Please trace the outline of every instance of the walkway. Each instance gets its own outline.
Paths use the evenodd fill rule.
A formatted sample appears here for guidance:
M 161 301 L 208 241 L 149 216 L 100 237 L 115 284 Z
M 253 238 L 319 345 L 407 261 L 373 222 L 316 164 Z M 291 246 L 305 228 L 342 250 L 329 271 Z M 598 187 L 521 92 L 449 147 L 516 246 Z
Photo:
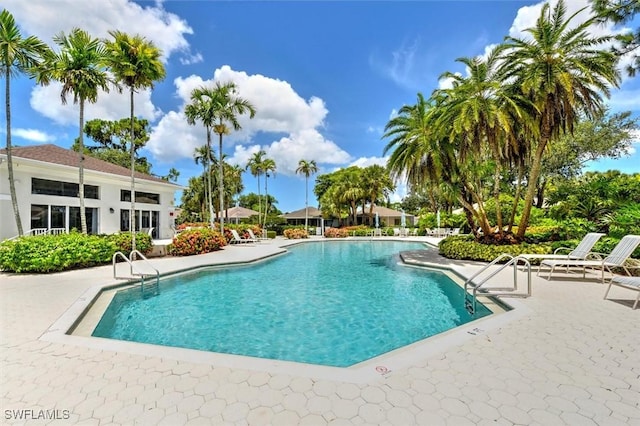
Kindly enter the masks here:
M 433 338 L 362 368 L 362 375 L 338 369 L 316 369 L 299 365 L 289 369 L 277 362 L 257 363 L 242 357 L 235 358 L 235 365 L 204 356 L 200 358 L 148 345 L 138 350 L 109 340 L 109 348 L 94 344 L 97 339 L 64 335 L 62 327 L 97 286 L 113 283 L 110 266 L 43 276 L 0 274 L 1 392 L 2 423 L 23 424 L 16 416 L 58 416 L 58 424 L 245 424 L 314 425 L 407 424 L 441 425 L 502 424 L 640 425 L 640 310 L 631 310 L 632 292 L 617 288 L 612 289 L 613 300 L 602 300 L 605 287 L 593 281 L 583 282 L 579 279 L 533 280 L 533 297 L 521 300 L 505 299 L 518 308 L 493 319 L 479 321 L 454 333 Z M 231 246 L 221 252 L 185 258 L 152 259 L 153 264 L 164 273 L 203 264 L 237 262 L 279 253 L 290 242 L 278 240 L 249 246 Z M 473 262 L 457 262 L 452 267 L 467 276 L 479 267 Z M 45 424 L 50 421 L 36 420 L 25 424 Z

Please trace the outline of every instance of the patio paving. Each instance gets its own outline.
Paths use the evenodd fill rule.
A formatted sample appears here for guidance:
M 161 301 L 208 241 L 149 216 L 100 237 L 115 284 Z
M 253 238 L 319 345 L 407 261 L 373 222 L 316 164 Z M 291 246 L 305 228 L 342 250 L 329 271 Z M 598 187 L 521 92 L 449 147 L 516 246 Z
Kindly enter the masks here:
M 352 425 L 371 424 L 406 425 L 526 424 L 539 425 L 640 425 L 640 310 L 630 309 L 636 293 L 614 286 L 608 300 L 602 300 L 606 287 L 594 280 L 582 280 L 580 276 L 561 275 L 551 281 L 533 276 L 532 297 L 524 299 L 504 298 L 515 310 L 469 324 L 457 332 L 429 339 L 389 357 L 385 356 L 355 371 L 235 357 L 198 356 L 171 348 L 120 345 L 113 341 L 97 344 L 94 338 L 64 335 L 64 327 L 97 287 L 114 283 L 111 265 L 97 268 L 46 275 L 22 275 L 0 274 L 0 295 L 1 423 L 6 424 L 202 424 Z M 291 242 L 281 239 L 244 246 L 231 246 L 220 252 L 185 258 L 160 258 L 150 260 L 162 273 L 208 264 L 242 262 L 279 253 Z M 480 268 L 475 262 L 448 262 L 450 268 L 468 277 Z M 429 253 L 423 261 L 444 261 Z

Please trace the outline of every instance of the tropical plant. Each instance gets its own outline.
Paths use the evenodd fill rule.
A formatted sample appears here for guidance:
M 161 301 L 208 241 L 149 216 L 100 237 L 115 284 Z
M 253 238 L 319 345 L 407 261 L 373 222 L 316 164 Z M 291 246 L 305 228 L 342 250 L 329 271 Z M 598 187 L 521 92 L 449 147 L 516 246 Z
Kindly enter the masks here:
M 275 179 L 276 165 L 274 160 L 269 158 L 265 158 L 262 164 L 262 169 L 265 175 L 265 207 L 264 218 L 262 222 L 262 226 L 264 227 L 266 223 L 267 217 L 270 211 L 270 207 L 268 193 L 268 178 L 271 176 L 270 171 Z
M 17 229 L 20 236 L 24 233 L 20 216 L 15 185 L 12 151 L 11 125 L 10 79 L 14 76 L 27 73 L 38 66 L 41 60 L 42 56 L 46 55 L 49 47 L 35 36 L 23 38 L 17 25 L 11 13 L 4 8 L 0 14 L 0 69 L 5 79 L 5 101 L 6 123 L 6 145 L 8 172 L 11 200 Z
M 298 164 L 298 168 L 296 169 L 296 173 L 305 175 L 305 229 L 309 228 L 308 227 L 308 182 L 309 178 L 312 174 L 317 173 L 318 169 L 315 160 L 307 160 L 301 159 Z
M 36 70 L 36 80 L 39 84 L 48 85 L 53 80 L 62 83 L 61 102 L 66 105 L 68 95 L 72 93 L 74 104 L 79 104 L 79 135 L 78 139 L 79 187 L 79 194 L 81 229 L 83 234 L 87 233 L 84 193 L 84 146 L 83 142 L 84 124 L 84 108 L 86 100 L 92 103 L 97 102 L 100 90 L 107 92 L 109 81 L 105 66 L 106 52 L 101 39 L 91 37 L 87 32 L 75 27 L 68 35 L 61 33 L 54 37 L 54 42 L 60 47 L 60 51 L 56 53 L 52 51 L 44 57 L 44 61 Z
M 261 200 L 260 196 L 261 192 L 260 183 L 260 176 L 264 173 L 263 169 L 263 165 L 264 157 L 267 153 L 263 150 L 259 150 L 258 152 L 254 152 L 246 165 L 245 170 L 249 170 L 252 175 L 257 178 L 258 194 L 258 220 L 260 223 L 261 211 Z
M 525 206 L 518 228 L 518 238 L 522 239 L 527 227 L 545 150 L 550 141 L 567 132 L 571 133 L 577 120 L 582 115 L 590 119 L 604 112 L 603 96 L 609 96 L 611 86 L 617 87 L 620 81 L 616 55 L 609 51 L 597 48 L 610 41 L 610 37 L 593 36 L 588 29 L 597 21 L 594 17 L 571 28 L 572 21 L 583 9 L 565 19 L 566 8 L 562 0 L 552 9 L 546 2 L 534 27 L 524 30 L 528 37 L 507 37 L 502 52 L 504 79 L 517 88 L 534 106 L 531 111 L 539 136 L 533 143 L 531 164 L 525 196 Z
M 640 13 L 640 3 L 636 0 L 592 0 L 593 8 L 598 15 L 599 21 L 609 21 L 614 23 L 621 24 L 631 21 L 636 14 Z M 640 48 L 640 27 L 636 27 L 635 31 L 626 31 L 622 32 L 615 37 L 620 44 L 612 46 L 612 52 L 619 56 L 625 56 L 635 51 L 632 57 L 633 62 L 627 65 L 626 70 L 630 77 L 634 77 L 640 69 L 640 54 L 637 53 Z
M 112 39 L 105 42 L 107 53 L 107 61 L 110 71 L 113 75 L 117 84 L 121 84 L 129 88 L 130 96 L 130 103 L 131 135 L 130 139 L 131 167 L 131 195 L 130 230 L 135 231 L 134 221 L 135 217 L 135 131 L 134 94 L 136 90 L 153 88 L 155 82 L 164 79 L 166 72 L 161 60 L 162 52 L 150 41 L 139 35 L 132 36 L 120 31 L 109 31 Z M 132 250 L 136 250 L 135 232 L 132 232 Z
M 236 131 L 241 129 L 237 116 L 249 113 L 250 118 L 255 117 L 255 109 L 249 101 L 238 96 L 236 84 L 232 82 L 225 83 L 217 82 L 211 93 L 211 97 L 208 101 L 212 104 L 213 132 L 219 135 L 219 166 L 218 186 L 220 211 L 224 210 L 224 187 L 222 147 L 223 137 L 224 134 L 229 134 L 231 130 L 229 126 Z M 220 221 L 221 232 L 224 232 L 224 218 L 221 216 Z

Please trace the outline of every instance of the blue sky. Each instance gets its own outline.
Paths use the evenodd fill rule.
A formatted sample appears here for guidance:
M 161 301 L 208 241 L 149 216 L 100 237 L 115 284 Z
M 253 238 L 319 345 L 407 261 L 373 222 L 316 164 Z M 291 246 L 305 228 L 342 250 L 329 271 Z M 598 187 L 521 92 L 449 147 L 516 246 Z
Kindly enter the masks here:
M 351 165 L 384 164 L 382 128 L 402 105 L 415 103 L 417 91 L 428 95 L 444 83 L 437 79 L 445 71 L 466 73 L 455 61 L 457 57 L 482 55 L 488 46 L 501 42 L 506 35 L 518 35 L 536 21 L 542 3 L 531 1 L 287 1 L 269 2 L 247 1 L 181 1 L 147 2 L 91 0 L 5 0 L 2 5 L 12 13 L 25 35 L 34 34 L 51 45 L 53 35 L 79 26 L 98 37 L 108 37 L 108 31 L 116 29 L 145 36 L 161 48 L 168 76 L 151 90 L 136 94 L 136 114 L 151 121 L 154 130 L 145 152 L 153 165 L 153 172 L 163 176 L 173 166 L 181 172 L 178 183 L 183 184 L 202 171 L 193 161 L 194 148 L 205 143 L 205 129 L 187 124 L 182 113 L 193 88 L 216 81 L 236 81 L 241 95 L 255 105 L 257 112 L 255 119 L 241 118 L 242 130 L 226 137 L 223 150 L 230 162 L 244 166 L 253 152 L 263 148 L 277 163 L 276 177 L 269 180 L 269 193 L 275 196 L 282 212 L 304 207 L 304 179 L 294 173 L 299 159 L 316 160 L 322 174 Z M 78 108 L 72 103 L 60 104 L 60 86 L 37 87 L 27 78 L 12 79 L 13 144 L 23 146 L 49 142 L 68 148 L 77 136 Z M 129 116 L 128 96 L 112 91 L 86 107 L 86 119 L 101 118 L 114 120 Z M 640 117 L 640 78 L 625 78 L 620 89 L 615 89 L 609 103 L 612 111 L 629 110 Z M 602 170 L 616 168 L 626 172 L 640 172 L 640 133 L 628 157 L 589 165 L 589 169 Z M 245 193 L 257 191 L 257 183 L 249 173 L 244 174 Z M 567 0 L 568 9 L 571 13 L 588 4 L 586 0 Z M 593 32 L 604 33 L 621 30 L 610 26 L 593 28 Z M 406 192 L 401 182 L 393 199 L 399 200 Z M 580 19 L 587 19 L 588 12 L 582 13 Z M 309 205 L 317 205 L 312 196 Z

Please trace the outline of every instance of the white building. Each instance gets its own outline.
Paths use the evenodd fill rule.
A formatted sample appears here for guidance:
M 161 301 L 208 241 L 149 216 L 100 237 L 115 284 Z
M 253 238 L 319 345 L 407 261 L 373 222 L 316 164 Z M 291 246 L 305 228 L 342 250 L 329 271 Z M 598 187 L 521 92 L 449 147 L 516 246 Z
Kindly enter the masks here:
M 34 146 L 12 148 L 13 167 L 18 204 L 24 233 L 32 229 L 81 229 L 78 190 L 79 186 L 78 157 L 77 152 L 49 144 Z M 85 205 L 88 233 L 107 234 L 129 230 L 130 195 L 130 170 L 89 156 L 85 156 L 84 167 Z M 153 238 L 172 238 L 175 219 L 174 197 L 175 191 L 184 189 L 178 185 L 147 174 L 135 173 L 136 205 L 136 230 L 152 229 Z M 0 240 L 18 235 L 10 193 L 6 149 L 0 151 Z

